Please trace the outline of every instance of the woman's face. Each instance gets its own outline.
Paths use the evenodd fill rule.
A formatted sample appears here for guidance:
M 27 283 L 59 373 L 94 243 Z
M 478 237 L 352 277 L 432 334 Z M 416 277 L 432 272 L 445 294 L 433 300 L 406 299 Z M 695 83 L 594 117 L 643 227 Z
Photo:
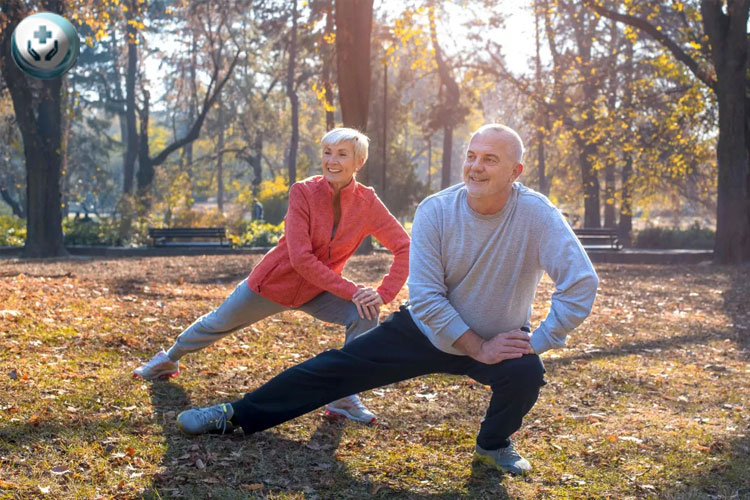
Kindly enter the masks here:
M 335 188 L 341 188 L 345 186 L 352 180 L 354 173 L 360 169 L 364 162 L 355 159 L 354 150 L 354 146 L 351 141 L 343 141 L 337 144 L 323 146 L 322 151 L 322 165 L 323 175 L 330 184 Z

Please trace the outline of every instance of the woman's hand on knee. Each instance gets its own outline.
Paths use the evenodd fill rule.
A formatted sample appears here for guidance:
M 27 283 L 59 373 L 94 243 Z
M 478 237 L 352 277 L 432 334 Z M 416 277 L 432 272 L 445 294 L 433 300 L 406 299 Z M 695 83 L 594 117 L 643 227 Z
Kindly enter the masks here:
M 384 303 L 381 296 L 371 287 L 361 287 L 355 293 L 352 299 L 361 318 L 370 320 L 378 318 L 380 308 Z

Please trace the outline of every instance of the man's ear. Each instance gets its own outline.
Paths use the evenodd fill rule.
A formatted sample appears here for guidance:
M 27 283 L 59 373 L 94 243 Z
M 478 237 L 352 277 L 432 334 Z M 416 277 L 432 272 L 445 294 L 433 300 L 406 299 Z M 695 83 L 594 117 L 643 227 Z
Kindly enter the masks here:
M 523 164 L 519 163 L 514 167 L 513 173 L 514 175 L 513 179 L 516 180 L 521 174 L 522 173 L 524 168 Z

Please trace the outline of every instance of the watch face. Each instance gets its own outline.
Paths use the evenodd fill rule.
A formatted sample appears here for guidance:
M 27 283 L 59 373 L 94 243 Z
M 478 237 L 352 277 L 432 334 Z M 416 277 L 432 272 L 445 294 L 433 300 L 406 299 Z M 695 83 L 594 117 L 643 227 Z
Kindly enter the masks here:
M 51 79 L 60 76 L 69 70 L 75 63 L 79 55 L 80 43 L 77 32 L 72 24 L 60 15 L 46 12 L 29 15 L 17 25 L 11 37 L 11 45 L 12 57 L 19 68 L 28 75 L 40 79 Z

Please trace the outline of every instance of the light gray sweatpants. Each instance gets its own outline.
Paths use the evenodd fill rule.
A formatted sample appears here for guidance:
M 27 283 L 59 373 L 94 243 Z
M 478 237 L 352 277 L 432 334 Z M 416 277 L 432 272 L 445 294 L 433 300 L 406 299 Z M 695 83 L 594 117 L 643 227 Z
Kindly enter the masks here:
M 263 297 L 252 291 L 244 279 L 219 307 L 201 317 L 179 335 L 175 343 L 168 351 L 169 358 L 176 362 L 186 354 L 200 350 L 210 345 L 235 331 L 243 328 L 274 314 L 291 309 Z M 345 343 L 378 325 L 377 317 L 370 320 L 360 318 L 354 303 L 327 292 L 323 292 L 308 302 L 296 308 L 320 320 L 346 326 Z

